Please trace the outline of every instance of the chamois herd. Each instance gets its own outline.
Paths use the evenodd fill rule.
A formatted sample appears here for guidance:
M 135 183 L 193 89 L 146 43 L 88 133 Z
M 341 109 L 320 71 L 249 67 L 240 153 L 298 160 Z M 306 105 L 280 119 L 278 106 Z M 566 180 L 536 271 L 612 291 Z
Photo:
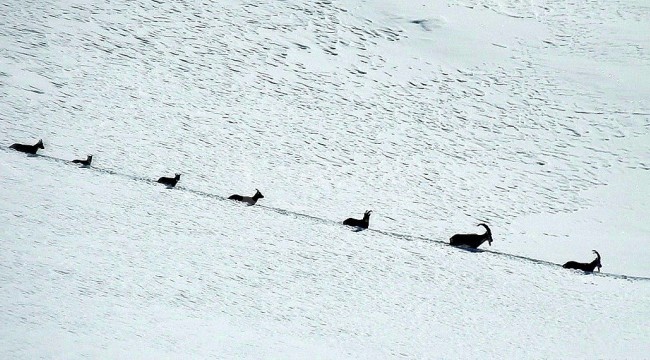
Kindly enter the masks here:
M 482 234 L 455 234 L 449 240 L 450 245 L 460 247 L 475 249 L 487 241 L 490 246 L 493 240 L 491 231 L 487 224 L 481 223 L 476 226 L 482 226 L 486 231 Z M 593 272 L 596 268 L 600 273 L 601 263 L 601 255 L 595 250 L 592 251 L 596 254 L 596 259 L 589 263 L 584 263 L 573 261 L 569 261 L 564 264 L 562 268 L 581 270 L 585 272 Z M 372 210 L 366 210 L 362 219 L 348 218 L 343 221 L 343 225 L 353 226 L 359 229 L 368 229 L 370 217 Z M 39 149 L 44 149 L 42 138 L 35 145 L 30 145 L 15 143 L 10 146 L 11 149 L 29 154 L 36 154 Z M 257 188 L 256 193 L 252 196 L 245 196 L 234 194 L 228 197 L 228 199 L 243 202 L 250 206 L 255 205 L 259 199 L 265 198 Z M 165 185 L 169 188 L 173 188 L 180 180 L 181 174 L 176 173 L 174 177 L 160 177 L 157 182 Z M 90 167 L 93 158 L 92 154 L 87 156 L 85 160 L 80 159 L 72 160 L 72 163 L 79 164 L 83 167 Z

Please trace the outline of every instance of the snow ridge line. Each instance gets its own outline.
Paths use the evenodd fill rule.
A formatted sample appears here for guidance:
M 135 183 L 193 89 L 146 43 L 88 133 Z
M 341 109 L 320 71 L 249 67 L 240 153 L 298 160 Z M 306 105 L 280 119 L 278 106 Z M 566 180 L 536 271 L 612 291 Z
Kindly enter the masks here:
M 546 266 L 563 266 L 561 264 L 539 259 L 502 252 L 485 249 L 473 249 L 459 248 L 459 249 L 472 252 L 493 254 L 499 256 L 504 256 L 516 260 L 527 261 Z M 395 238 L 402 239 L 409 241 L 420 241 L 441 244 L 439 245 L 451 246 L 447 241 L 439 240 L 418 236 L 368 228 L 364 230 Z M 255 206 L 276 212 L 283 215 L 289 215 L 306 218 L 312 221 L 341 225 L 343 222 L 318 217 L 303 213 L 258 204 Z M 153 184 L 158 184 L 154 179 L 122 173 L 108 168 L 102 168 L 91 166 L 88 169 L 112 175 Z M 593 276 L 599 276 L 631 281 L 650 281 L 650 277 L 636 276 L 598 272 L 592 272 Z M 182 191 L 186 191 L 200 196 L 212 198 L 219 200 L 230 201 L 226 197 L 210 193 L 181 186 L 176 186 L 175 189 Z M 53 161 L 67 164 L 71 164 L 70 160 L 55 157 L 46 155 L 37 154 L 27 156 L 32 157 L 41 157 Z M 7 147 L 1 148 L 9 153 L 10 149 Z

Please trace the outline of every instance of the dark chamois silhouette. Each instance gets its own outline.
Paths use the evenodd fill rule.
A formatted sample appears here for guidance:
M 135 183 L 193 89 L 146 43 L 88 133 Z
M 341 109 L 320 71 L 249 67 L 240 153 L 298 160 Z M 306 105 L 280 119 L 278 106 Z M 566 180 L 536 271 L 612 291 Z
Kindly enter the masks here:
M 256 204 L 257 200 L 263 198 L 265 198 L 264 197 L 261 192 L 257 189 L 256 188 L 256 193 L 251 197 L 234 194 L 228 197 L 228 199 L 233 200 L 244 202 L 248 204 L 250 206 Z
M 369 219 L 372 212 L 372 210 L 366 210 L 364 214 L 363 219 L 361 219 L 349 218 L 343 221 L 344 226 L 345 225 L 354 226 L 365 229 L 368 228 L 369 224 Z
M 71 161 L 74 163 L 80 164 L 83 166 L 90 166 L 92 161 L 93 156 L 91 155 L 87 155 L 87 159 L 86 160 L 78 159 Z
M 457 246 L 465 246 L 476 249 L 487 240 L 490 246 L 492 241 L 493 241 L 491 231 L 489 227 L 485 223 L 481 223 L 476 226 L 483 226 L 486 231 L 484 234 L 457 234 L 453 235 L 450 239 L 450 245 Z
M 41 138 L 35 145 L 27 145 L 23 144 L 15 143 L 9 147 L 18 151 L 30 154 L 36 154 L 39 148 L 40 149 L 44 149 L 43 143 Z
M 586 272 L 593 272 L 596 267 L 598 268 L 598 272 L 600 272 L 600 268 L 602 267 L 601 262 L 601 258 L 599 254 L 596 250 L 591 250 L 596 254 L 597 258 L 590 263 L 582 263 L 574 261 L 570 261 L 564 264 L 562 268 L 575 269 L 582 270 Z
M 180 179 L 181 174 L 176 173 L 174 178 L 164 177 L 159 178 L 157 181 L 159 183 L 167 185 L 169 187 L 175 187 L 177 183 Z

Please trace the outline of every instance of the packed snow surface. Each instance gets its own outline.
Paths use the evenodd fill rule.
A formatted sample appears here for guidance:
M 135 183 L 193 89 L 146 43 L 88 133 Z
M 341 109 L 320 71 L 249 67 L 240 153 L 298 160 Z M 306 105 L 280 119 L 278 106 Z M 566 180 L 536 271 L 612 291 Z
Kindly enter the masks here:
M 0 5 L 0 283 L 0 358 L 184 358 L 281 359 L 474 358 L 645 358 L 650 352 L 650 222 L 650 5 L 646 0 L 569 2 L 557 0 L 342 1 L 77 1 L 11 1 Z M 454 233 L 481 232 L 476 223 L 489 223 L 495 242 L 471 252 L 446 245 Z M 602 254 L 602 274 L 562 269 L 567 260 L 591 262 L 593 248 Z M 369 230 L 359 231 L 341 224 L 344 218 L 359 217 L 372 208 Z M 14 142 L 34 144 L 41 137 L 46 147 L 35 157 L 8 148 Z M 225 199 L 231 194 L 253 195 L 257 187 L 266 197 L 251 207 Z M 154 180 L 181 172 L 179 186 L 169 190 Z M 93 166 L 84 169 L 68 162 L 93 153 Z

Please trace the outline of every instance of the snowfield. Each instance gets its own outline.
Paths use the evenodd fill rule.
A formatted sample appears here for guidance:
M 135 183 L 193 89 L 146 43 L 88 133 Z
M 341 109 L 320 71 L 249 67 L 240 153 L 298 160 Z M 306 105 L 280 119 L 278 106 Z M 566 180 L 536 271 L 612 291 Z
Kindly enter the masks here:
M 31 1 L 0 4 L 0 235 L 0 358 L 171 358 L 283 359 L 472 358 L 645 358 L 650 351 L 650 249 L 650 104 L 650 6 L 645 0 L 572 3 L 554 0 L 522 1 L 279 1 L 180 2 L 178 1 Z M 477 222 L 487 222 L 493 230 L 494 243 L 475 253 L 445 245 L 452 234 L 479 231 Z M 566 260 L 592 261 L 592 248 L 602 253 L 603 273 L 587 274 L 560 268 Z M 35 157 L 8 149 L 13 142 L 33 143 L 42 138 L 46 147 Z M 344 218 L 360 216 L 372 208 L 369 230 L 358 231 L 340 224 Z M 231 194 L 252 195 L 257 187 L 266 196 L 251 208 L 225 199 Z M 155 178 L 183 173 L 175 190 L 155 183 Z M 94 154 L 92 168 L 80 168 L 67 161 Z

